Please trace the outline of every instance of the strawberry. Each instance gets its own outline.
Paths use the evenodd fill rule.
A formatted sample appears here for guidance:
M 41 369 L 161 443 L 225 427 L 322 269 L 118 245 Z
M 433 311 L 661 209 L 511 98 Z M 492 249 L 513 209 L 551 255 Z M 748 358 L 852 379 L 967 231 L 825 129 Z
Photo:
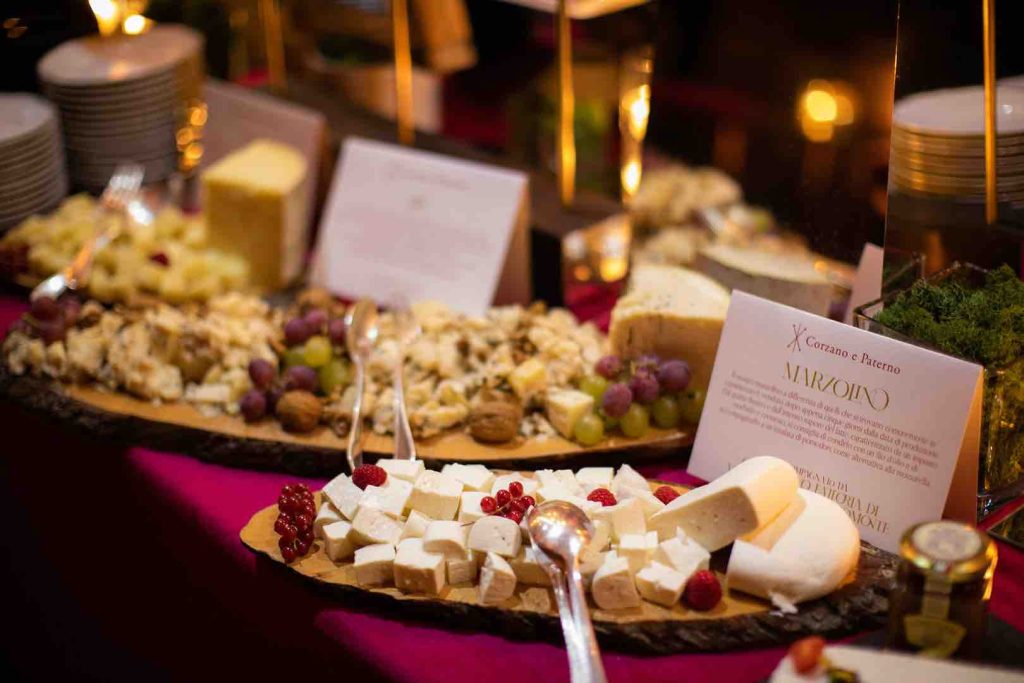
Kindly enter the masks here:
M 818 665 L 822 657 L 823 651 L 825 644 L 825 640 L 819 636 L 811 636 L 800 640 L 794 643 L 789 650 L 789 655 L 792 661 L 794 670 L 798 673 L 803 674 L 812 672 Z
M 701 570 L 692 575 L 685 587 L 683 597 L 688 606 L 697 611 L 708 611 L 714 608 L 722 598 L 722 590 L 718 580 L 714 573 L 708 570 Z
M 655 490 L 653 495 L 666 505 L 675 499 L 679 497 L 680 493 L 671 487 L 667 486 L 662 486 Z

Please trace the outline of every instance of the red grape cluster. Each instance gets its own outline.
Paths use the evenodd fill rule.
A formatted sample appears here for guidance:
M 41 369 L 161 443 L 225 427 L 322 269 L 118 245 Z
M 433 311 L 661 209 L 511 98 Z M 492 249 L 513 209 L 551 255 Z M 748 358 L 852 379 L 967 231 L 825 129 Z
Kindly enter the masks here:
M 313 542 L 314 536 L 314 524 L 316 513 L 314 498 L 306 485 L 301 483 L 283 485 L 278 501 L 279 514 L 274 525 L 274 530 L 280 536 L 279 546 L 283 559 L 289 563 L 307 554 Z
M 23 318 L 21 329 L 31 336 L 39 338 L 47 345 L 64 340 L 68 329 L 77 322 L 81 309 L 80 301 L 73 297 L 66 297 L 58 301 L 48 297 L 39 297 L 31 301 L 31 307 L 28 315 Z
M 495 496 L 486 496 L 481 499 L 480 504 L 481 510 L 486 514 L 506 517 L 517 523 L 521 522 L 524 516 L 535 503 L 534 497 L 523 494 L 523 484 L 518 481 L 511 481 L 506 489 L 502 489 L 496 492 Z

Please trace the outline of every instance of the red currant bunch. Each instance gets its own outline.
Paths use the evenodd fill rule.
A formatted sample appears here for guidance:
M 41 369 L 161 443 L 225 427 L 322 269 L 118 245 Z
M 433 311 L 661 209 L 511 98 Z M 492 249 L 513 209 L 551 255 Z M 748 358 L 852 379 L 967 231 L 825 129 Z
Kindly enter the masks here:
M 274 525 L 274 530 L 279 536 L 279 548 L 285 561 L 289 563 L 308 553 L 314 538 L 314 522 L 316 515 L 315 501 L 307 486 L 301 483 L 283 485 L 278 501 L 279 514 Z
M 519 524 L 531 507 L 535 505 L 535 501 L 533 497 L 524 494 L 523 484 L 518 481 L 511 481 L 507 488 L 497 491 L 494 496 L 486 496 L 480 501 L 481 510 L 488 515 L 504 516 Z

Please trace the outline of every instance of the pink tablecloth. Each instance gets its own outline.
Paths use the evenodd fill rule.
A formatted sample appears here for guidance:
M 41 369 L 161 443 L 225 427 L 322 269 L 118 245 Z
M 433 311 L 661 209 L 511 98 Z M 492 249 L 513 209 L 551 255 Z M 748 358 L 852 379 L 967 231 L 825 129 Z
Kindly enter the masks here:
M 470 681 L 505 679 L 542 682 L 568 680 L 564 650 L 557 644 L 514 641 L 490 634 L 459 632 L 457 622 L 445 627 L 412 622 L 346 607 L 275 564 L 253 556 L 239 542 L 237 533 L 255 511 L 273 502 L 281 485 L 296 478 L 279 474 L 234 470 L 207 464 L 185 456 L 118 447 L 79 435 L 66 434 L 47 420 L 1 406 L 0 433 L 9 436 L 1 463 L 8 574 L 2 598 L 10 632 L 5 647 L 10 661 L 39 675 L 86 672 L 106 679 L 164 677 L 200 679 L 340 674 L 341 680 Z M 783 654 L 782 648 L 725 654 L 642 657 L 606 652 L 604 658 L 610 681 L 757 681 L 768 675 Z M 1024 631 L 1024 554 L 1002 544 L 991 611 Z M 684 482 L 683 464 L 671 461 L 646 468 L 648 474 Z M 0 300 L 0 323 L 4 328 L 20 308 L 13 301 Z

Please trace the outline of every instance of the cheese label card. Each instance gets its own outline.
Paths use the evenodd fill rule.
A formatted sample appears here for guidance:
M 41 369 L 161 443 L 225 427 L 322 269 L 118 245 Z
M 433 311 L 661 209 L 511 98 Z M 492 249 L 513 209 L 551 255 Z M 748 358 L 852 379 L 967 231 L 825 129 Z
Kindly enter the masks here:
M 527 218 L 527 179 L 524 173 L 362 139 L 350 138 L 345 142 L 321 223 L 313 271 L 314 282 L 346 297 L 371 297 L 386 305 L 421 300 L 439 300 L 467 314 L 481 314 L 496 300 L 501 303 L 526 303 L 530 299 Z
M 849 304 L 844 319 L 845 324 L 852 324 L 854 309 L 866 303 L 877 300 L 881 297 L 881 291 L 883 270 L 884 250 L 875 244 L 866 243 L 864 247 L 854 279 Z
M 769 454 L 789 461 L 798 471 L 802 487 L 832 499 L 846 510 L 867 542 L 895 553 L 902 533 L 912 524 L 948 516 L 973 522 L 976 503 L 982 384 L 981 366 L 736 291 L 728 311 L 689 467 L 691 473 L 706 480 L 715 479 L 744 459 Z

